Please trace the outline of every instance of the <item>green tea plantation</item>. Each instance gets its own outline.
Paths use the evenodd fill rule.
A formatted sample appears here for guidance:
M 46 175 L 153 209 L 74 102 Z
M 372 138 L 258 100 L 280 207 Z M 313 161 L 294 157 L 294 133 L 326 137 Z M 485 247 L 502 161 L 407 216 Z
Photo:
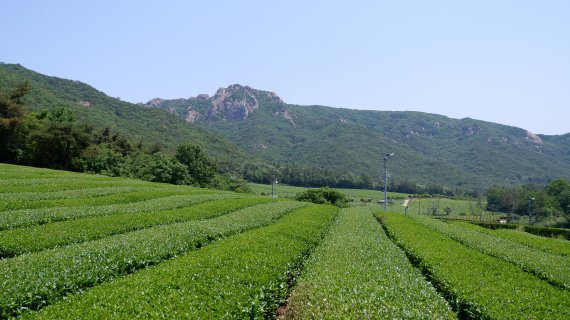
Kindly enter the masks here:
M 570 241 L 541 237 L 516 230 L 492 230 L 466 223 L 438 221 L 424 215 L 380 212 L 378 206 L 343 208 L 249 194 L 240 194 L 206 189 L 0 164 L 0 319 L 297 319 L 570 319 Z

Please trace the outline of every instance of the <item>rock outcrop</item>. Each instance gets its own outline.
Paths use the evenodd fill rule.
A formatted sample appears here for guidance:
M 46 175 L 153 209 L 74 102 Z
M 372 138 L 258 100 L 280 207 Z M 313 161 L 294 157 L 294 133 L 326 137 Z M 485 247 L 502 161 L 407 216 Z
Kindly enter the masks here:
M 224 119 L 233 122 L 239 122 L 245 120 L 252 111 L 256 110 L 259 106 L 258 100 L 252 92 L 252 89 L 248 87 L 243 87 L 239 85 L 232 85 L 227 88 L 220 88 L 211 99 L 211 108 L 208 114 L 208 120 L 211 121 L 220 115 Z
M 275 113 L 293 126 L 296 125 L 291 112 L 286 108 L 282 99 L 273 92 L 256 90 L 248 86 L 243 86 L 238 84 L 234 84 L 227 87 L 218 89 L 216 93 L 211 97 L 207 94 L 200 94 L 195 97 L 184 99 L 165 100 L 158 98 L 153 99 L 144 104 L 148 106 L 162 108 L 185 119 L 186 122 L 191 124 L 199 121 L 214 122 L 219 121 L 240 122 L 246 120 L 252 112 L 259 108 L 262 104 L 281 105 L 281 109 Z M 185 113 L 176 112 L 176 110 L 180 111 L 181 107 L 186 109 Z
M 526 134 L 525 139 L 536 145 L 542 145 L 543 143 L 542 139 L 537 135 L 529 131 L 527 131 Z
M 476 134 L 480 132 L 480 128 L 476 126 L 472 126 L 463 129 L 463 134 L 468 137 L 474 136 Z
M 294 118 L 294 116 L 290 111 L 289 109 L 285 108 L 281 111 L 275 112 L 275 115 L 283 117 L 291 126 L 295 127 L 296 125 L 296 124 L 293 118 Z
M 186 114 L 185 121 L 190 124 L 192 124 L 197 121 L 200 117 L 201 115 L 200 113 L 193 110 L 188 110 L 188 112 Z
M 146 105 L 157 107 L 159 107 L 162 103 L 164 100 L 165 99 L 158 98 L 154 98 L 147 102 Z
M 176 115 L 178 115 L 178 112 L 173 107 L 169 107 L 168 110 L 169 113 Z

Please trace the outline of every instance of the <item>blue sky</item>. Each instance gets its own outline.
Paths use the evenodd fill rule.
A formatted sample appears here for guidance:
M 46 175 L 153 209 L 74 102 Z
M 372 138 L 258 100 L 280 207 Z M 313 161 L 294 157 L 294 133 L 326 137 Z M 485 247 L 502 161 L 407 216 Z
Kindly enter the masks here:
M 2 41 L 0 61 L 20 64 L 41 73 L 85 82 L 110 95 L 130 102 L 145 102 L 153 98 L 185 98 L 202 93 L 213 94 L 217 88 L 237 83 L 275 92 L 289 103 L 307 105 L 316 104 L 357 109 L 394 110 L 410 110 L 441 114 L 455 118 L 467 117 L 522 127 L 536 133 L 561 134 L 570 132 L 570 1 L 513 1 L 507 0 L 481 1 L 247 1 L 109 1 L 105 0 L 67 1 L 22 1 L 4 1 L 1 5 L 0 34 Z

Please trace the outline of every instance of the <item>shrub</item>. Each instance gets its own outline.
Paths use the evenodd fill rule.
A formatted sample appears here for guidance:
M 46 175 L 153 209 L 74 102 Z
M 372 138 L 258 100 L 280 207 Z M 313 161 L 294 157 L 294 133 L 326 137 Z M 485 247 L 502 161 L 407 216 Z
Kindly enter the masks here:
M 296 195 L 296 200 L 310 202 L 318 204 L 332 204 L 338 207 L 348 207 L 349 198 L 345 194 L 333 189 L 327 187 L 323 187 L 318 189 L 309 189 Z

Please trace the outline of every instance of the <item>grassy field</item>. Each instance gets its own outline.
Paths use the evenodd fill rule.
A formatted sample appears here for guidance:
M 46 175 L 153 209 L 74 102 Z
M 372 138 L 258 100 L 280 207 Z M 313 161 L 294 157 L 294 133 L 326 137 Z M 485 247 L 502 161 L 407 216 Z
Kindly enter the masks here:
M 350 189 L 334 188 L 346 194 L 352 198 L 359 201 L 361 199 L 372 199 L 374 202 L 384 198 L 384 194 L 383 191 L 376 190 L 356 189 Z M 280 184 L 275 184 L 275 192 L 278 198 L 279 197 L 293 198 L 298 193 L 309 189 L 305 187 L 299 187 Z M 256 195 L 271 195 L 272 191 L 272 186 L 263 184 L 249 183 L 250 186 Z M 407 197 L 407 194 L 388 192 L 388 198 L 401 199 Z
M 449 216 L 458 219 L 468 220 L 495 221 L 498 217 L 504 215 L 495 214 L 482 209 L 483 215 L 479 217 L 480 207 L 485 208 L 487 203 L 484 200 L 479 207 L 476 199 L 464 200 L 444 198 L 414 198 L 412 197 L 408 203 L 408 208 L 407 212 L 411 213 L 427 215 L 436 212 L 443 214 L 449 211 Z M 377 190 L 355 189 L 349 189 L 335 188 L 346 194 L 353 200 L 353 204 L 358 205 L 372 205 L 383 206 L 378 201 L 383 200 L 384 196 L 383 191 Z M 405 207 L 401 206 L 406 198 L 407 200 L 410 195 L 401 193 L 388 192 L 388 198 L 395 200 L 388 203 L 388 210 L 392 212 L 397 212 L 406 213 Z M 277 197 L 293 198 L 298 193 L 308 189 L 309 188 L 277 184 L 275 187 L 275 193 Z M 260 195 L 271 195 L 272 189 L 272 185 L 249 183 L 255 194 Z
M 442 222 L 423 214 L 423 208 L 453 206 L 452 213 L 472 208 L 474 201 L 439 199 L 411 200 L 408 215 L 401 212 L 382 213 L 378 203 L 341 209 L 332 206 L 309 204 L 282 197 L 279 190 L 295 193 L 303 188 L 278 186 L 278 200 L 259 195 L 241 194 L 204 189 L 0 164 L 0 318 L 47 319 L 130 319 L 134 318 L 205 319 L 370 319 L 434 319 L 479 318 L 570 319 L 570 241 L 547 239 L 515 230 L 491 230 L 459 222 Z M 380 191 L 347 190 L 352 197 L 378 196 Z M 402 206 L 397 202 L 389 206 L 393 211 Z

